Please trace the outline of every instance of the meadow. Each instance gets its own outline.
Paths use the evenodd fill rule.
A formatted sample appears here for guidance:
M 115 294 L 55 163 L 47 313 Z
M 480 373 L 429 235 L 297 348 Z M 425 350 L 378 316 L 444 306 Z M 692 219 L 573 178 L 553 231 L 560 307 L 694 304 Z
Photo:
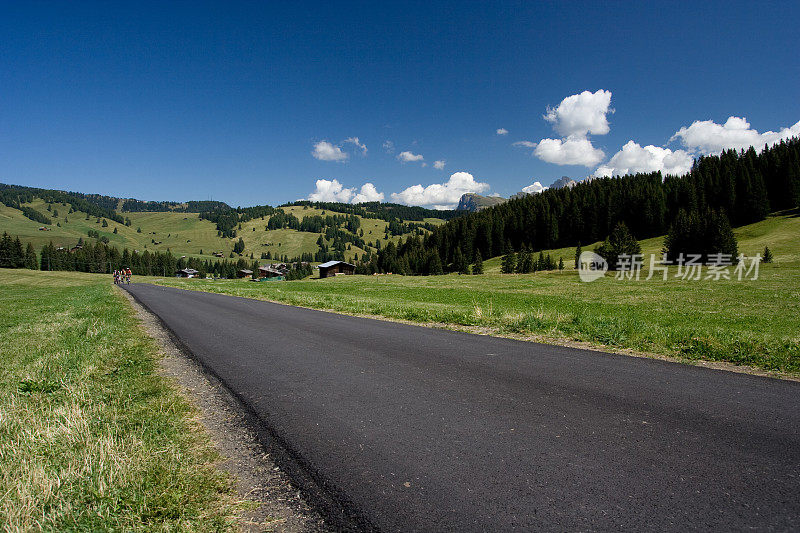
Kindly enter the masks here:
M 160 212 L 124 212 L 119 214 L 131 220 L 130 227 L 107 219 L 108 227 L 103 227 L 96 217 L 86 217 L 86 213 L 78 211 L 69 214 L 69 205 L 51 204 L 48 212 L 48 204 L 37 198 L 27 205 L 51 218 L 50 231 L 39 231 L 42 224 L 28 219 L 19 210 L 0 204 L 0 233 L 5 231 L 14 236 L 19 236 L 23 243 L 32 242 L 37 252 L 51 240 L 55 246 L 73 247 L 80 238 L 88 240 L 88 232 L 92 230 L 109 239 L 110 244 L 122 249 L 165 252 L 169 249 L 172 255 L 214 260 L 214 252 L 222 252 L 226 259 L 240 236 L 245 244 L 244 256 L 249 259 L 251 253 L 257 261 L 263 253 L 269 252 L 271 257 L 297 257 L 304 253 L 314 253 L 318 250 L 317 241 L 320 234 L 286 229 L 266 230 L 268 217 L 255 219 L 242 223 L 235 240 L 218 237 L 215 223 L 199 218 L 198 213 Z M 361 218 L 361 228 L 364 232 L 364 241 L 373 243 L 379 240 L 383 248 L 391 241 L 398 243 L 404 236 L 385 236 L 387 222 L 379 219 Z M 305 216 L 336 214 L 305 206 L 288 206 L 281 209 L 301 220 Z M 361 258 L 366 250 L 355 246 L 345 252 L 345 259 L 350 262 Z M 424 221 L 434 224 L 444 223 L 442 219 L 428 219 Z M 58 217 L 53 216 L 53 209 L 58 211 Z M 330 246 L 332 242 L 326 239 L 326 244 Z
M 0 522 L 4 531 L 231 530 L 236 507 L 231 480 L 214 467 L 218 457 L 194 419 L 194 411 L 171 384 L 156 373 L 158 353 L 153 341 L 140 330 L 133 309 L 104 275 L 3 269 L 0 273 L 0 432 Z
M 683 280 L 675 277 L 676 267 L 670 267 L 668 279 L 618 280 L 612 274 L 591 283 L 582 282 L 572 268 L 575 248 L 549 251 L 556 258 L 562 253 L 569 268 L 562 271 L 504 275 L 499 273 L 499 257 L 486 262 L 488 274 L 415 277 L 390 275 L 372 276 L 345 276 L 297 281 L 255 283 L 239 280 L 215 280 L 152 278 L 154 283 L 194 290 L 207 291 L 347 313 L 376 316 L 453 327 L 467 327 L 483 333 L 518 336 L 546 342 L 565 343 L 580 342 L 603 349 L 628 350 L 671 357 L 686 361 L 719 361 L 790 373 L 800 372 L 800 242 L 800 217 L 784 214 L 737 230 L 740 251 L 752 257 L 769 244 L 775 255 L 775 263 L 761 265 L 758 279 Z M 662 238 L 642 242 L 644 253 L 659 252 Z

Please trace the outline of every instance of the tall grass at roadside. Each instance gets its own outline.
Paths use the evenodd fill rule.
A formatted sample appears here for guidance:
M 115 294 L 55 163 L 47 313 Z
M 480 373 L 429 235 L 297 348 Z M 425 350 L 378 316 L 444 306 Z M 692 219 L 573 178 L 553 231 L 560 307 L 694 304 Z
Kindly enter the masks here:
M 0 270 L 0 488 L 0 522 L 4 531 L 127 530 L 225 530 L 231 528 L 234 509 L 230 479 L 214 468 L 217 457 L 193 419 L 193 411 L 171 386 L 155 373 L 157 353 L 154 343 L 139 330 L 134 313 L 122 296 L 114 292 L 105 276 L 82 274 Z

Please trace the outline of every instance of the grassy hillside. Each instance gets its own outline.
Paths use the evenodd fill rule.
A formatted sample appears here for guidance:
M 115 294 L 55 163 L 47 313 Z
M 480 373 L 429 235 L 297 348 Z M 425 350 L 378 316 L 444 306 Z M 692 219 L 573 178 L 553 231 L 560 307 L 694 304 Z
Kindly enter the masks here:
M 102 227 L 102 223 L 80 211 L 69 213 L 70 207 L 58 203 L 48 204 L 37 198 L 32 202 L 24 204 L 52 218 L 52 225 L 45 225 L 26 218 L 20 210 L 0 204 L 0 231 L 19 236 L 24 243 L 31 242 L 37 250 L 51 241 L 57 246 L 72 247 L 80 238 L 87 239 L 90 229 L 108 238 L 111 245 L 132 250 L 170 251 L 177 256 L 183 255 L 211 259 L 214 252 L 222 252 L 227 258 L 239 236 L 245 243 L 244 257 L 252 253 L 256 260 L 268 251 L 272 257 L 295 257 L 305 253 L 315 253 L 318 249 L 317 240 L 321 234 L 297 231 L 290 229 L 266 230 L 269 217 L 251 220 L 242 224 L 242 228 L 237 231 L 237 239 L 218 238 L 215 223 L 199 218 L 198 213 L 162 212 L 124 212 L 119 214 L 131 220 L 130 227 L 105 218 L 108 227 Z M 406 236 L 384 236 L 388 223 L 383 220 L 360 217 L 364 240 L 374 245 L 369 249 L 376 252 L 375 242 L 380 241 L 382 248 L 390 241 L 398 242 Z M 283 210 L 301 220 L 305 216 L 320 216 L 337 214 L 306 206 L 286 206 Z M 357 254 L 360 259 L 366 250 L 352 245 L 345 253 L 345 259 L 352 262 Z M 424 222 L 440 225 L 444 220 L 428 218 Z M 41 226 L 49 227 L 51 231 L 38 231 Z M 328 247 L 333 243 L 326 239 Z M 54 209 L 59 215 L 53 216 Z
M 272 256 L 285 254 L 291 257 L 306 252 L 314 253 L 318 249 L 316 242 L 320 234 L 316 233 L 300 232 L 291 229 L 271 230 L 266 230 L 267 217 L 263 219 L 255 219 L 242 224 L 242 229 L 237 234 L 244 240 L 246 247 L 246 253 L 254 252 L 256 258 L 260 258 L 260 253 L 270 251 Z M 396 243 L 406 236 L 391 236 L 385 239 L 385 231 L 388 225 L 384 220 L 359 217 L 364 234 L 363 238 L 367 243 L 380 240 L 382 248 L 392 240 Z M 301 206 L 288 206 L 281 208 L 285 213 L 295 215 L 300 221 L 306 216 L 322 216 L 338 214 L 329 211 Z M 345 254 L 346 260 L 351 261 L 357 253 L 360 258 L 366 250 L 353 246 Z M 434 223 L 444 223 L 439 219 L 425 219 L 436 221 Z M 326 240 L 326 244 L 331 245 L 330 241 Z M 372 246 L 371 251 L 377 250 Z
M 58 210 L 58 217 L 54 217 L 47 209 L 47 203 L 37 199 L 27 205 L 49 216 L 53 223 L 48 226 L 31 220 L 23 216 L 21 211 L 0 204 L 0 231 L 19 236 L 23 242 L 32 242 L 37 249 L 51 241 L 57 246 L 73 247 L 79 238 L 88 239 L 88 230 L 93 230 L 109 239 L 109 243 L 120 248 L 157 250 L 165 251 L 168 247 L 176 255 L 198 255 L 201 249 L 210 254 L 212 248 L 230 250 L 233 246 L 225 239 L 217 238 L 214 224 L 206 220 L 200 220 L 196 214 L 172 213 L 124 213 L 131 221 L 131 227 L 106 219 L 108 226 L 102 228 L 102 222 L 97 222 L 97 217 L 87 217 L 86 213 L 78 211 L 69 214 L 69 207 L 58 204 L 51 204 L 51 209 Z M 39 231 L 42 226 L 49 227 L 51 231 Z M 153 244 L 152 240 L 163 241 L 158 245 Z M 142 229 L 141 233 L 137 232 L 138 227 Z
M 753 256 L 768 244 L 775 254 L 775 263 L 762 265 L 759 280 L 710 280 L 688 281 L 674 278 L 635 282 L 617 280 L 611 275 L 592 283 L 581 283 L 575 271 L 505 275 L 491 272 L 481 276 L 450 275 L 426 277 L 392 276 L 351 276 L 283 283 L 162 279 L 155 283 L 351 313 L 376 315 L 419 322 L 435 322 L 480 328 L 480 332 L 520 335 L 549 342 L 585 342 L 608 349 L 630 349 L 688 360 L 722 361 L 796 373 L 800 370 L 800 241 L 800 216 L 781 215 L 738 229 L 740 251 Z M 643 242 L 645 253 L 660 251 L 661 238 Z M 487 261 L 493 271 L 499 270 L 499 260 Z M 554 251 L 573 258 L 574 249 Z

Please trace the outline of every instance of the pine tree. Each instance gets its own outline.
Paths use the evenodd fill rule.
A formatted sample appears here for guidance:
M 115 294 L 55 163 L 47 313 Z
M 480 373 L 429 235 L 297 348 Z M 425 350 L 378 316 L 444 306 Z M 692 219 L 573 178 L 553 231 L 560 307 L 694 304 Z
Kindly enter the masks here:
M 676 261 L 682 253 L 686 258 L 689 254 L 700 255 L 702 262 L 707 262 L 709 254 L 726 254 L 734 259 L 738 254 L 738 245 L 734 234 L 727 218 L 723 212 L 711 209 L 705 211 L 701 214 L 696 211 L 688 212 L 680 209 L 665 238 L 663 251 L 670 261 Z
M 581 243 L 582 242 L 578 241 L 575 254 L 575 261 L 574 266 L 577 271 L 580 267 L 580 259 L 579 259 L 582 252 L 582 248 Z
M 563 257 L 560 257 L 559 261 L 558 268 L 560 271 L 564 270 L 565 266 L 564 264 Z
M 11 247 L 11 268 L 20 268 L 24 267 L 25 260 L 24 251 L 22 244 L 19 238 L 20 237 L 16 237 Z
M 24 267 L 33 270 L 38 270 L 39 268 L 38 260 L 32 243 L 28 242 L 25 252 Z
M 469 266 L 462 252 L 460 247 L 457 247 L 454 254 L 454 260 L 453 264 L 454 270 L 460 274 L 469 274 Z M 387 245 L 387 247 L 387 253 L 389 250 Z
M 517 260 L 516 254 L 513 250 L 513 248 L 509 248 L 506 254 L 503 256 L 501 264 L 501 272 L 503 273 L 510 274 L 515 272 Z
M 0 241 L 0 267 L 5 268 L 14 268 L 12 260 L 12 253 L 13 241 L 10 235 L 6 232 L 4 232 Z
M 770 250 L 768 246 L 765 246 L 763 253 L 762 263 L 772 263 L 774 259 L 772 251 Z
M 605 259 L 610 270 L 616 270 L 619 262 L 619 256 L 624 255 L 630 256 L 641 253 L 641 247 L 637 240 L 631 234 L 624 222 L 619 222 L 611 233 L 606 239 L 602 245 L 595 249 L 596 253 Z
M 533 265 L 533 261 L 531 253 L 524 244 L 517 258 L 517 262 L 516 271 L 519 273 L 529 273 L 534 270 Z
M 483 266 L 483 262 L 480 251 L 476 251 L 475 261 L 472 268 L 472 274 L 475 275 L 484 274 Z

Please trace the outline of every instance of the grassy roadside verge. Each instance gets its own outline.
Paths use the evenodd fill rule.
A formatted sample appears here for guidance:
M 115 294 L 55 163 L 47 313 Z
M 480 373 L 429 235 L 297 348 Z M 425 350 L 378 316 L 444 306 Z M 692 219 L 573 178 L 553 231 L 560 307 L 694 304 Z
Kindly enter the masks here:
M 231 481 L 214 467 L 217 456 L 192 417 L 194 411 L 165 380 L 156 374 L 157 351 L 154 344 L 136 325 L 135 313 L 103 276 L 72 273 L 48 273 L 20 270 L 0 270 L 0 433 L 0 523 L 5 531 L 50 530 L 225 530 L 231 528 L 235 508 Z
M 800 371 L 800 263 L 763 265 L 758 281 L 712 280 L 687 281 L 678 279 L 639 281 L 616 280 L 611 276 L 588 284 L 580 282 L 575 271 L 514 275 L 406 277 L 402 276 L 350 276 L 316 280 L 253 283 L 239 280 L 152 279 L 156 284 L 227 294 L 353 314 L 372 315 L 421 323 L 438 323 L 485 328 L 488 333 L 530 336 L 546 342 L 585 342 L 601 348 L 626 349 L 689 360 L 720 361 L 772 371 L 795 373 Z

